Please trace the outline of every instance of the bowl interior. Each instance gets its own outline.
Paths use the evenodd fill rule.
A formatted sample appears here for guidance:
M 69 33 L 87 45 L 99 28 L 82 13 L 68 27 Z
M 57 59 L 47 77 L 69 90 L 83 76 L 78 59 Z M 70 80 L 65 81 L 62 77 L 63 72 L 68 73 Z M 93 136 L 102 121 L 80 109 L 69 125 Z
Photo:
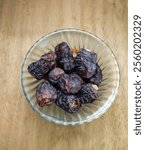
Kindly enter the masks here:
M 73 29 L 63 29 L 50 33 L 43 37 L 33 45 L 26 55 L 22 66 L 21 73 L 21 82 L 23 91 L 26 99 L 32 108 L 34 110 L 41 116 L 47 120 L 60 124 L 66 125 L 70 125 L 81 124 L 85 122 L 88 122 L 98 117 L 104 113 L 111 105 L 114 100 L 118 90 L 119 82 L 119 69 L 115 58 L 112 52 L 108 46 L 101 40 L 97 37 L 87 32 L 79 30 Z M 100 96 L 97 100 L 90 104 L 84 104 L 77 113 L 71 114 L 64 111 L 54 104 L 48 107 L 39 107 L 36 101 L 35 95 L 36 91 L 36 86 L 44 80 L 39 81 L 34 78 L 28 73 L 27 69 L 28 65 L 34 61 L 38 60 L 43 54 L 51 50 L 54 51 L 56 45 L 64 41 L 67 42 L 71 48 L 84 48 L 93 51 L 97 54 L 97 61 L 100 66 L 102 70 L 103 76 L 103 80 L 99 87 Z

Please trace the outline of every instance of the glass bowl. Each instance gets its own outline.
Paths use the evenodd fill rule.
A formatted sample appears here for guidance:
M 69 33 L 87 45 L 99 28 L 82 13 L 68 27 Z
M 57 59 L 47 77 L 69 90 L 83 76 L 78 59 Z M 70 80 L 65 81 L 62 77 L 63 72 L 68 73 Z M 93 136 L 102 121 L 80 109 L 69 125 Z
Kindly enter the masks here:
M 118 64 L 114 55 L 110 48 L 98 37 L 88 32 L 76 29 L 62 29 L 49 33 L 38 40 L 30 49 L 27 53 L 24 59 L 21 69 L 21 84 L 24 95 L 27 101 L 33 110 L 38 113 L 41 117 L 47 120 L 58 124 L 65 125 L 73 125 L 82 124 L 86 122 L 89 122 L 99 117 L 106 112 L 111 105 L 115 99 L 116 95 L 118 91 L 119 83 L 119 69 Z M 102 70 L 103 76 L 103 81 L 99 86 L 99 90 L 100 94 L 99 98 L 92 103 L 82 105 L 79 111 L 73 114 L 69 114 L 54 104 L 48 107 L 48 106 L 43 107 L 39 107 L 36 101 L 35 95 L 36 93 L 36 88 L 39 83 L 44 80 L 39 81 L 34 78 L 28 73 L 27 69 L 29 64 L 39 59 L 42 55 L 50 50 L 54 50 L 55 46 L 63 41 L 67 42 L 71 48 L 83 48 L 91 50 L 97 54 L 97 62 L 100 66 Z

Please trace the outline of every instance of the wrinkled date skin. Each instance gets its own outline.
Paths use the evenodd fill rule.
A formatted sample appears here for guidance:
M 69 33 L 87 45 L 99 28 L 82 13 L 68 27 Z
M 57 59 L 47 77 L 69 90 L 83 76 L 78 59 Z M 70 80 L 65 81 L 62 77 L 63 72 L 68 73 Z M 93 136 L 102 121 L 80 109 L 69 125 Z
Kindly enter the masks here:
M 57 90 L 47 81 L 43 81 L 45 82 L 40 83 L 37 88 L 36 91 L 36 98 L 39 105 L 40 106 L 42 107 L 46 105 L 50 105 L 55 102 L 55 101 L 57 97 Z
M 56 102 L 55 102 L 57 106 L 58 106 L 64 110 L 69 113 L 73 113 L 77 112 L 80 107 L 81 107 L 81 103 L 80 103 L 78 98 L 74 95 L 69 95 L 63 94 L 63 93 L 59 91 L 58 94 L 58 96 Z
M 44 78 L 44 77 L 52 68 L 56 63 L 56 55 L 55 53 L 51 51 L 51 52 L 48 53 L 41 56 L 41 57 L 38 61 L 31 63 L 28 67 L 28 72 L 34 77 L 39 80 L 43 78 Z
M 42 59 L 49 63 L 50 66 L 52 66 L 56 64 L 56 57 L 57 57 L 55 53 L 56 52 L 51 51 L 41 56 L 41 60 Z
M 64 73 L 64 71 L 60 68 L 54 68 L 53 71 L 52 69 L 48 75 L 48 80 L 53 84 L 57 84 L 60 78 Z
M 69 94 L 74 94 L 78 92 L 81 88 L 81 86 L 83 82 L 82 80 L 77 74 L 73 73 L 71 74 L 66 74 L 62 75 L 58 83 L 60 88 L 62 92 Z
M 96 63 L 97 57 L 96 53 L 90 51 L 83 48 L 80 48 L 78 55 L 78 56 L 86 58 L 87 60 L 92 62 L 95 63 Z
M 75 66 L 74 59 L 70 49 L 67 43 L 63 42 L 59 44 L 55 47 L 55 52 L 57 56 L 57 61 L 64 70 L 69 73 L 72 72 Z
M 85 104 L 86 103 L 90 103 L 97 99 L 99 95 L 98 91 L 97 86 L 90 83 L 86 84 L 83 84 L 81 89 L 77 94 L 78 97 L 81 103 Z
M 80 76 L 84 78 L 88 78 L 92 77 L 95 73 L 96 69 L 96 61 L 97 57 L 95 53 L 90 52 L 84 49 L 80 49 L 80 51 L 79 51 L 77 56 L 75 60 L 76 71 Z
M 99 85 L 102 81 L 103 77 L 102 70 L 101 70 L 99 65 L 97 63 L 96 65 L 96 69 L 95 73 L 89 80 L 89 82 L 94 84 Z

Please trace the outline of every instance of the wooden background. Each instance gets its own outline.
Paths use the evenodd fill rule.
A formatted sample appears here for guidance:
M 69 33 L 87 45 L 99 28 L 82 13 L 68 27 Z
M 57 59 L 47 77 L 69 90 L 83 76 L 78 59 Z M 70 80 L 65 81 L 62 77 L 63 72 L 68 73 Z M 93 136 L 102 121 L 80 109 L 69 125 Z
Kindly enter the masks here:
M 127 8 L 128 10 L 127 0 L 0 0 L 0 150 L 127 150 L 128 145 L 127 134 L 127 74 Z M 50 123 L 42 119 L 35 114 L 24 100 L 20 86 L 20 70 L 21 64 L 26 53 L 33 43 L 47 33 L 62 28 L 68 28 L 68 27 L 84 29 L 97 35 L 105 41 L 109 45 L 116 55 L 120 67 L 121 79 L 118 97 L 110 109 L 100 118 L 90 123 L 79 126 L 72 127 L 61 126 Z

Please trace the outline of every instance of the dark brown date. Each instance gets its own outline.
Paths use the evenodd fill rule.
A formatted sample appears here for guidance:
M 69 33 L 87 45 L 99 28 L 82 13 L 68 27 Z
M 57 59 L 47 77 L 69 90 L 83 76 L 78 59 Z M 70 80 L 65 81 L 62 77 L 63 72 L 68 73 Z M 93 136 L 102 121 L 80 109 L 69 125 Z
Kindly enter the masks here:
M 62 92 L 69 94 L 71 93 L 74 94 L 78 92 L 81 88 L 81 86 L 83 82 L 82 80 L 77 74 L 73 73 L 71 74 L 66 74 L 62 75 L 58 83 L 60 88 Z
M 86 84 L 83 84 L 81 90 L 77 93 L 77 97 L 78 97 L 81 103 L 85 104 L 86 103 L 90 103 L 97 99 L 99 95 L 98 88 L 97 86 L 90 83 Z
M 55 52 L 57 56 L 57 61 L 60 66 L 67 72 L 69 73 L 72 72 L 75 66 L 74 61 L 74 59 L 70 49 L 67 43 L 63 42 L 59 44 L 55 47 Z
M 80 107 L 81 107 L 81 103 L 80 103 L 78 98 L 74 95 L 69 95 L 63 94 L 63 93 L 59 91 L 58 94 L 58 96 L 56 102 L 55 102 L 57 106 L 58 106 L 64 110 L 69 113 L 73 113 L 77 112 Z
M 99 85 L 102 81 L 103 77 L 102 70 L 101 70 L 99 65 L 97 63 L 96 65 L 96 69 L 95 73 L 89 80 L 89 82 L 94 84 Z
M 57 96 L 57 92 L 55 88 L 47 81 L 45 81 L 41 83 L 37 86 L 36 93 L 36 98 L 39 105 L 40 106 L 42 107 L 46 105 L 51 105 L 56 100 Z
M 64 73 L 64 71 L 60 68 L 54 68 L 53 71 L 52 69 L 48 75 L 48 80 L 53 84 L 57 84 L 59 79 L 60 79 L 60 78 Z
M 46 54 L 41 56 L 41 57 L 38 61 L 31 63 L 28 67 L 28 72 L 34 77 L 39 80 L 43 78 L 44 78 L 44 77 L 53 67 L 56 63 L 56 55 L 55 53 L 51 51 L 52 52 L 50 52 Z
M 78 57 L 81 57 L 82 59 L 82 57 L 88 60 L 89 61 L 94 62 L 92 63 L 96 63 L 97 57 L 96 53 L 90 51 L 83 48 L 80 48 L 79 52 L 78 53 Z
M 80 51 L 79 51 L 77 56 L 75 60 L 76 71 L 81 77 L 85 78 L 89 78 L 93 76 L 95 72 L 96 68 L 96 60 L 97 58 L 95 53 L 91 52 L 88 51 L 84 49 L 80 49 Z

